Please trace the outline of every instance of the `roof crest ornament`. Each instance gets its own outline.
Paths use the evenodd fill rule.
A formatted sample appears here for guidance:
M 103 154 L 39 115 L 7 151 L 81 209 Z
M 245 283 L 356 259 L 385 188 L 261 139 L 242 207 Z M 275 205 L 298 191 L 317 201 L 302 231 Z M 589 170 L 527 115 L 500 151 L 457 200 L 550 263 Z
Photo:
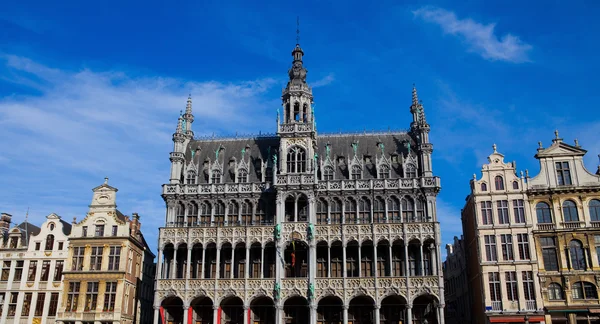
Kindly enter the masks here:
M 497 145 L 495 143 L 492 145 L 493 149 L 493 153 L 497 153 Z
M 299 16 L 297 16 L 297 26 L 296 35 L 297 33 L 296 38 L 296 44 L 299 45 L 300 35 L 299 37 L 300 32 L 299 27 Z
M 358 144 L 358 140 L 357 140 L 353 142 L 352 145 L 353 152 L 355 157 L 357 156 Z

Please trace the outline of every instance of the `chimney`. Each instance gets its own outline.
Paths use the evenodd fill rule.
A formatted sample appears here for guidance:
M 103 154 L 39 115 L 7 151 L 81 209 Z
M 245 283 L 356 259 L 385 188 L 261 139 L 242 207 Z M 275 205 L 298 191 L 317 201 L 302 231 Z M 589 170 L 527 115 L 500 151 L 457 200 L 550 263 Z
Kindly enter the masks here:
M 132 218 L 130 222 L 130 231 L 133 236 L 137 237 L 137 234 L 141 227 L 141 223 L 139 221 L 140 217 L 138 213 L 132 213 Z
M 12 217 L 13 216 L 7 213 L 1 213 L 0 220 L 0 233 L 3 234 L 7 232 L 10 228 L 11 221 Z
M 453 254 L 453 246 L 451 244 L 447 244 L 446 247 L 448 257 L 449 256 Z

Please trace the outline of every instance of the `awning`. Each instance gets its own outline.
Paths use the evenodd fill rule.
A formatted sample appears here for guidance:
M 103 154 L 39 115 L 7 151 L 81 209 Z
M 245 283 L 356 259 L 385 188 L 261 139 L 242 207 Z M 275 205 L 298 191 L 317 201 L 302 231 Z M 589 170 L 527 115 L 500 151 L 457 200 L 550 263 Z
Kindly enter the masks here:
M 589 312 L 595 314 L 596 314 L 600 313 L 600 309 L 589 309 Z
M 563 312 L 567 313 L 584 312 L 589 312 L 589 310 L 587 309 L 548 309 L 548 312 Z
M 489 317 L 489 321 L 492 323 L 524 323 L 525 321 L 524 316 L 495 316 L 493 317 Z M 545 316 L 529 316 L 529 321 L 530 323 L 535 322 L 541 322 L 545 320 Z

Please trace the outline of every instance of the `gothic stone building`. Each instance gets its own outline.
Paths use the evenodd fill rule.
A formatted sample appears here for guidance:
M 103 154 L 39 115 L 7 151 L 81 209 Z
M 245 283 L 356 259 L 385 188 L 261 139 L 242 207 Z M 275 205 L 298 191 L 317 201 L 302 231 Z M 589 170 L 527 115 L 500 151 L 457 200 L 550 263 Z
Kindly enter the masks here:
M 353 134 L 317 135 L 311 87 L 307 84 L 302 49 L 296 44 L 288 83 L 282 94 L 283 115 L 277 118 L 277 134 L 269 137 L 195 139 L 191 128 L 193 120 L 191 97 L 173 136 L 174 150 L 169 157 L 172 163 L 170 181 L 163 186 L 163 196 L 167 206 L 165 227 L 160 227 L 154 323 L 278 323 L 443 323 L 443 284 L 440 260 L 440 226 L 436 217 L 436 196 L 440 188 L 440 178 L 433 176 L 431 163 L 432 145 L 429 141 L 429 126 L 414 88 L 411 109 L 412 121 L 409 131 Z

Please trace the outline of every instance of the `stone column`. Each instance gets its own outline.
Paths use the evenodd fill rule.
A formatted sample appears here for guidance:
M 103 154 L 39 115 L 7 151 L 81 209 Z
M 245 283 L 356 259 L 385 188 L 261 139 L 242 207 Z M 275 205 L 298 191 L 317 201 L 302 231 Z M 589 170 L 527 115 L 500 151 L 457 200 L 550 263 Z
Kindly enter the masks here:
M 362 252 L 361 254 L 362 247 L 362 243 L 359 243 L 358 248 L 358 276 L 359 278 L 362 277 Z
M 380 324 L 380 311 L 381 305 L 377 304 L 376 304 L 374 309 L 375 319 L 374 323 L 376 324 Z
M 204 245 L 202 248 L 202 263 L 201 274 L 201 278 L 204 279 L 205 277 L 205 270 L 206 266 L 205 262 L 206 258 L 206 248 Z
M 437 249 L 436 249 L 434 244 L 432 242 L 430 246 L 429 245 L 431 268 L 431 274 L 434 276 L 438 275 L 437 258 Z
M 154 306 L 154 313 L 153 320 L 153 324 L 158 324 L 159 322 L 160 314 L 159 312 L 160 306 Z
M 298 220 L 298 198 L 296 197 L 294 201 L 294 222 L 297 222 Z
M 283 306 L 281 305 L 275 305 L 275 316 L 276 324 L 283 324 Z M 282 301 L 277 301 L 275 302 L 279 303 Z
M 328 247 L 327 254 L 328 252 L 327 258 L 328 256 L 327 265 L 327 277 L 330 278 L 331 278 L 331 247 L 328 243 Z
M 344 304 L 343 307 L 343 323 L 348 323 L 348 312 L 349 306 Z
M 261 250 L 260 267 L 260 279 L 264 279 L 264 274 L 266 266 L 264 255 L 264 252 L 265 248 L 264 244 L 261 244 Z
M 244 305 L 243 307 L 244 311 L 243 314 L 244 318 L 243 319 L 243 323 L 247 324 L 251 324 L 250 308 L 248 305 Z M 186 324 L 188 323 L 183 323 Z
M 312 324 L 316 324 L 317 322 L 317 306 L 312 304 L 309 306 L 310 308 L 309 323 Z
M 389 257 L 387 261 L 387 264 L 389 268 L 389 275 L 391 276 L 395 275 L 393 273 L 393 265 L 392 250 L 393 242 L 389 242 Z
M 444 312 L 444 306 L 440 304 L 437 308 L 437 314 L 438 322 L 439 324 L 443 324 L 445 323 Z
M 420 261 L 419 259 L 420 267 L 420 273 L 419 273 L 422 277 L 424 274 L 424 268 L 423 251 L 423 244 L 420 240 L 419 245 L 419 251 Z
M 213 305 L 213 323 L 218 324 L 220 324 L 221 323 L 216 321 L 219 319 L 219 314 L 220 310 L 218 305 Z M 186 324 L 188 323 L 183 323 Z
M 170 279 L 177 279 L 177 275 L 176 277 L 177 271 L 177 249 L 174 249 L 173 252 L 173 256 L 171 260 L 171 270 L 170 268 L 171 275 Z
M 158 279 L 162 279 L 162 268 L 164 265 L 163 256 L 163 252 L 162 248 L 159 248 L 158 252 L 158 256 L 157 263 L 158 261 L 156 272 L 157 270 L 156 278 Z
M 187 305 L 183 305 L 183 323 L 185 324 L 189 323 L 188 322 L 189 310 L 188 312 L 189 306 Z
M 249 269 L 252 263 L 250 261 L 250 244 L 249 246 L 246 242 L 246 265 L 244 273 L 244 278 L 248 279 L 249 277 Z
M 343 243 L 343 247 L 342 251 L 343 253 L 342 260 L 343 264 L 342 265 L 343 274 L 343 278 L 346 278 L 347 276 L 347 271 L 346 266 L 347 268 L 346 259 L 346 250 L 347 246 L 345 242 Z
M 406 309 L 407 318 L 406 320 L 406 324 L 412 324 L 412 306 L 411 304 L 407 304 Z
M 377 247 L 376 242 L 374 242 L 373 249 L 373 265 L 374 277 L 377 278 L 378 276 L 378 262 Z
M 186 270 L 185 277 L 186 279 L 190 279 L 191 275 L 190 276 L 191 270 L 191 262 L 192 246 L 188 246 L 187 257 Z
M 219 245 L 216 250 L 216 265 L 215 278 L 219 279 L 220 277 L 220 260 L 221 250 L 221 246 Z
M 404 242 L 404 254 L 405 260 L 404 264 L 405 276 L 409 276 L 409 267 L 408 262 L 409 264 L 408 246 L 405 240 Z

